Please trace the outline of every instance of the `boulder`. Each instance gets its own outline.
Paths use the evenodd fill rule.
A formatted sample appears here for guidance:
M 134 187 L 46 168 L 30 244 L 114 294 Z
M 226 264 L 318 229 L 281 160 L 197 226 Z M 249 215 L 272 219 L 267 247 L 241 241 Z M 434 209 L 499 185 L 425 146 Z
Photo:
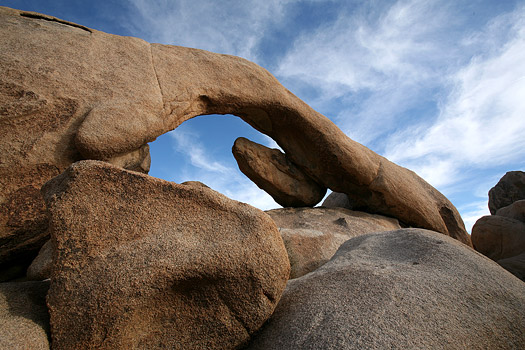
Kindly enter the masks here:
M 116 162 L 134 169 L 143 169 L 146 158 L 145 145 L 194 116 L 209 114 L 232 114 L 240 117 L 258 130 L 273 138 L 285 152 L 287 158 L 322 187 L 348 194 L 357 204 L 356 208 L 397 218 L 408 225 L 430 229 L 449 235 L 469 245 L 470 240 L 458 211 L 444 196 L 414 173 L 396 165 L 346 136 L 334 123 L 314 110 L 286 89 L 265 69 L 241 58 L 188 48 L 148 43 L 136 38 L 112 35 L 49 16 L 1 7 L 0 12 L 0 70 L 0 98 L 3 102 L 0 114 L 0 185 L 4 190 L 0 203 L 0 264 L 22 258 L 29 262 L 47 239 L 45 213 L 38 190 L 43 183 L 61 172 L 73 162 L 82 159 L 96 159 Z
M 281 152 L 277 149 L 271 149 L 241 137 L 236 140 L 232 149 L 233 154 L 241 171 L 259 187 L 271 195 L 276 202 L 284 207 L 304 207 L 313 206 L 318 203 L 324 196 L 326 192 L 326 187 L 322 187 L 308 176 L 296 166 Z
M 357 212 L 342 208 L 284 208 L 265 211 L 274 221 L 279 229 L 289 256 L 291 268 L 290 278 L 297 278 L 316 269 L 328 261 L 342 244 L 349 239 L 361 235 L 373 232 L 401 229 L 396 219 L 361 212 Z
M 504 175 L 494 187 L 489 190 L 489 209 L 491 214 L 495 215 L 498 209 L 508 206 L 516 201 L 525 199 L 525 172 L 521 171 L 509 171 Z
M 496 261 L 518 255 L 525 252 L 525 223 L 517 220 L 502 216 L 496 215 L 484 216 L 477 220 L 473 227 L 471 236 L 474 248 L 479 252 Z
M 498 260 L 497 263 L 511 273 L 520 279 L 525 282 L 525 252 L 521 254 L 509 258 Z
M 33 261 L 27 270 L 27 280 L 44 280 L 50 278 L 52 270 L 53 264 L 53 256 L 55 249 L 54 245 L 52 240 L 48 240 L 42 247 L 39 252 L 37 256 Z
M 51 235 L 56 245 L 56 256 L 47 301 L 50 313 L 53 349 L 222 349 L 239 347 L 273 312 L 288 279 L 290 267 L 283 242 L 273 221 L 263 212 L 246 204 L 234 201 L 210 189 L 200 186 L 180 185 L 116 167 L 104 162 L 82 161 L 74 164 L 59 176 L 46 183 L 42 190 L 50 213 Z
M 328 208 L 344 208 L 352 210 L 353 209 L 353 205 L 350 201 L 347 195 L 343 193 L 333 192 L 328 195 L 324 201 L 323 200 L 322 206 Z
M 525 349 L 525 284 L 490 260 L 454 240 L 434 232 L 418 229 L 403 229 L 397 231 L 365 235 L 346 241 L 330 261 L 312 273 L 290 281 L 275 312 L 269 321 L 253 339 L 248 349 L 447 349 Z
M 507 217 L 513 219 L 518 220 L 525 223 L 525 200 L 519 200 L 505 207 L 501 208 L 496 211 L 496 215 L 501 216 Z
M 13 349 L 48 350 L 50 347 L 48 338 L 49 334 L 49 316 L 45 299 L 49 286 L 49 282 L 45 281 L 41 282 L 22 282 L 0 283 L 0 349 Z

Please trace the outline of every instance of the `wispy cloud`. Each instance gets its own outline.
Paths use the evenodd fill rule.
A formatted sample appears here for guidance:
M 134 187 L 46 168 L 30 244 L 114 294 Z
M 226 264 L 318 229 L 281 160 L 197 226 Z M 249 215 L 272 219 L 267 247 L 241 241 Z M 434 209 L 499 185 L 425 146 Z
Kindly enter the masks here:
M 269 0 L 262 1 L 252 0 L 243 1 L 229 0 L 222 1 L 204 0 L 155 1 L 141 0 L 130 0 L 135 12 L 134 23 L 128 23 L 133 30 L 149 41 L 199 48 L 216 52 L 236 55 L 256 61 L 256 53 L 255 48 L 267 27 L 280 20 L 283 13 L 283 5 L 289 1 Z

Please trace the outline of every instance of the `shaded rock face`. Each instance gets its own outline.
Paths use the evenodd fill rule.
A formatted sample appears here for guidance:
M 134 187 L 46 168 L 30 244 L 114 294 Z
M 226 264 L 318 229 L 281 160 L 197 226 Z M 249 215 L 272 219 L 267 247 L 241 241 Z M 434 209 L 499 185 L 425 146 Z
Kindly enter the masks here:
M 251 141 L 245 138 L 239 138 L 235 141 L 232 151 L 240 170 L 259 187 L 271 195 L 276 202 L 284 207 L 304 207 L 313 206 L 318 203 L 324 196 L 326 192 L 326 188 L 321 186 L 315 182 L 288 159 L 285 154 L 276 149 L 271 149 Z
M 489 207 L 490 213 L 494 215 L 498 209 L 505 207 L 519 200 L 525 200 L 525 172 L 521 171 L 508 171 L 493 188 L 489 190 Z
M 290 269 L 287 254 L 275 224 L 264 212 L 243 203 L 234 201 L 212 190 L 199 186 L 178 185 L 96 161 L 82 161 L 72 165 L 66 172 L 47 183 L 43 189 L 51 217 L 51 235 L 56 245 L 56 255 L 47 302 L 49 308 L 54 349 L 224 349 L 239 346 L 271 316 L 288 279 Z
M 0 349 L 18 349 L 47 350 L 50 348 L 48 339 L 49 329 L 49 316 L 45 300 L 47 292 L 49 288 L 49 282 L 22 282 L 0 283 Z
M 513 256 L 509 258 L 502 259 L 497 261 L 497 263 L 508 271 L 513 274 L 520 279 L 525 282 L 525 252 L 519 255 Z
M 297 278 L 315 270 L 329 260 L 343 243 L 349 239 L 357 236 L 373 232 L 401 229 L 396 219 L 360 212 L 356 212 L 341 208 L 284 208 L 271 210 L 266 212 L 274 221 L 279 229 L 289 256 L 291 268 L 290 278 Z
M 0 7 L 0 69 L 0 98 L 4 103 L 0 110 L 0 186 L 5 189 L 0 201 L 0 264 L 30 254 L 35 255 L 47 238 L 44 208 L 38 189 L 46 181 L 62 172 L 71 163 L 80 159 L 106 160 L 135 170 L 147 168 L 147 153 L 144 145 L 189 119 L 203 114 L 235 114 L 275 140 L 285 152 L 287 158 L 321 187 L 344 193 L 357 203 L 356 209 L 395 217 L 409 225 L 436 230 L 470 245 L 469 239 L 457 210 L 444 196 L 414 173 L 396 165 L 349 138 L 328 119 L 315 111 L 281 85 L 268 71 L 244 59 L 194 49 L 148 43 L 136 38 L 111 35 L 48 16 Z
M 520 221 L 525 223 L 525 200 L 519 200 L 505 207 L 501 208 L 497 210 L 496 215 L 501 216 Z
M 54 241 L 48 240 L 42 247 L 39 252 L 37 256 L 32 262 L 27 271 L 27 279 L 36 281 L 51 278 L 51 275 L 53 263 L 53 255 L 55 251 Z
M 525 284 L 493 262 L 456 241 L 437 233 L 418 229 L 403 229 L 398 231 L 366 235 L 354 238 L 343 244 L 331 261 L 308 275 L 289 281 L 280 303 L 271 319 L 253 340 L 248 349 L 507 349 L 520 349 L 525 347 L 525 305 Z
M 352 210 L 353 208 L 353 203 L 351 203 L 347 195 L 343 193 L 333 192 L 327 196 L 327 198 L 323 201 L 322 206 L 328 208 L 344 208 Z

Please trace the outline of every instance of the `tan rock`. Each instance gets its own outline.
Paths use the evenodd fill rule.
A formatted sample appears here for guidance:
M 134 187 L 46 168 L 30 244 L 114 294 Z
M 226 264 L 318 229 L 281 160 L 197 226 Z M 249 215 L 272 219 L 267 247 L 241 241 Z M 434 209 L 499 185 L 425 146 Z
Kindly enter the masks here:
M 509 171 L 504 175 L 494 187 L 489 190 L 489 209 L 491 214 L 495 215 L 498 209 L 508 206 L 516 201 L 525 199 L 525 172 L 521 171 Z
M 284 207 L 304 207 L 313 206 L 318 203 L 324 196 L 326 192 L 326 188 L 319 185 L 315 182 L 288 159 L 285 154 L 276 149 L 271 149 L 241 137 L 236 140 L 232 149 L 232 152 L 238 164 L 240 170 L 259 187 L 271 195 L 276 202 Z
M 374 232 L 401 229 L 396 219 L 361 212 L 357 212 L 341 208 L 284 208 L 265 211 L 274 221 L 279 229 L 289 256 L 291 268 L 290 278 L 297 278 L 315 270 L 331 259 L 339 247 L 349 239 L 361 235 Z
M 522 222 L 525 222 L 525 200 L 519 200 L 505 207 L 501 208 L 497 210 L 496 215 L 501 216 L 507 217 L 513 219 L 518 220 Z
M 225 349 L 237 347 L 249 338 L 273 312 L 289 276 L 289 263 L 282 240 L 274 223 L 265 213 L 246 204 L 234 201 L 208 188 L 175 184 L 135 172 L 126 171 L 103 162 L 83 161 L 74 164 L 63 173 L 46 184 L 42 189 L 51 214 L 52 239 L 56 241 L 57 253 L 47 301 L 50 312 L 53 349 Z
M 34 255 L 46 240 L 43 205 L 37 191 L 44 182 L 63 171 L 72 162 L 85 158 L 115 161 L 144 155 L 140 149 L 160 135 L 175 128 L 188 119 L 205 114 L 234 114 L 274 139 L 284 150 L 288 159 L 320 185 L 349 195 L 364 210 L 397 218 L 409 225 L 436 230 L 470 244 L 469 238 L 457 210 L 444 196 L 411 171 L 396 165 L 349 138 L 328 119 L 315 111 L 287 90 L 267 70 L 241 58 L 187 48 L 147 43 L 136 38 L 111 35 L 48 16 L 0 7 L 0 98 L 4 103 L 0 111 L 0 185 L 5 190 L 0 198 L 0 263 L 8 262 L 29 252 Z M 19 200 L 29 213 L 15 216 L 5 207 Z M 130 162 L 134 168 L 145 160 L 140 158 Z
M 45 298 L 49 287 L 49 282 L 46 281 L 42 282 L 22 282 L 0 283 L 0 349 L 11 350 L 19 349 L 28 350 L 47 350 L 50 348 L 48 339 L 49 333 L 49 315 L 47 310 Z
M 497 215 L 482 216 L 473 226 L 471 236 L 474 248 L 481 253 L 496 261 L 518 255 L 525 252 L 525 223 L 517 220 Z
M 433 232 L 417 229 L 404 229 L 398 231 L 360 236 L 347 241 L 330 261 L 312 273 L 290 281 L 276 310 L 268 322 L 254 338 L 248 349 L 306 349 L 458 349 L 525 349 L 525 284 L 492 261 L 450 238 Z
M 48 240 L 42 247 L 39 252 L 37 256 L 33 261 L 27 270 L 27 279 L 36 281 L 43 280 L 50 278 L 51 276 L 53 264 L 53 255 L 55 251 L 55 248 L 52 240 Z

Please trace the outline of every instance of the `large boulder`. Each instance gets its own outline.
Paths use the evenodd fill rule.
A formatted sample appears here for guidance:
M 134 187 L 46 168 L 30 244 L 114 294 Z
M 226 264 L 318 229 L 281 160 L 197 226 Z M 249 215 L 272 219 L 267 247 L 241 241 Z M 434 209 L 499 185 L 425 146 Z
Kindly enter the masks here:
M 263 212 L 246 204 L 234 201 L 206 187 L 176 184 L 119 168 L 97 161 L 82 161 L 74 164 L 42 188 L 51 216 L 51 235 L 56 245 L 55 259 L 47 302 L 49 306 L 53 349 L 220 349 L 235 348 L 247 340 L 273 312 L 288 279 L 290 266 L 283 242 L 273 221 Z
M 522 222 L 525 222 L 525 200 L 519 200 L 505 207 L 503 207 L 497 210 L 496 215 L 501 216 L 507 217 L 513 219 L 518 220 Z
M 509 171 L 504 175 L 494 187 L 489 190 L 489 209 L 491 214 L 495 215 L 498 209 L 508 206 L 516 201 L 525 199 L 525 172 L 521 171 Z
M 211 114 L 235 114 L 275 140 L 281 147 L 290 161 L 321 186 L 349 195 L 362 210 L 395 217 L 408 225 L 436 230 L 468 244 L 470 240 L 457 210 L 444 196 L 414 173 L 396 165 L 349 138 L 328 119 L 315 111 L 281 85 L 268 71 L 244 59 L 195 49 L 148 43 L 136 38 L 111 35 L 49 16 L 1 7 L 0 12 L 0 97 L 4 103 L 0 111 L 0 185 L 5 190 L 0 199 L 0 264 L 35 254 L 47 238 L 45 212 L 38 189 L 47 180 L 60 173 L 71 163 L 80 159 L 99 159 L 140 170 L 147 161 L 146 144 L 195 116 Z
M 472 234 L 471 236 L 474 248 L 479 252 L 496 261 L 518 255 L 525 252 L 525 223 L 511 218 L 497 215 L 490 215 L 479 218 L 472 228 Z
M 47 292 L 49 288 L 49 282 L 22 282 L 0 283 L 0 349 L 49 350 L 49 316 L 45 300 Z
M 252 342 L 248 349 L 459 349 L 525 349 L 525 284 L 490 260 L 454 240 L 434 232 L 417 229 L 403 229 L 398 231 L 360 236 L 347 241 L 330 261 L 315 271 L 298 279 L 290 280 L 274 315 Z
M 279 229 L 289 256 L 291 268 L 290 278 L 297 278 L 316 269 L 331 259 L 339 247 L 350 238 L 373 232 L 401 229 L 397 220 L 383 216 L 353 211 L 341 208 L 284 208 L 265 211 L 274 221 Z
M 36 258 L 32 261 L 31 265 L 27 268 L 27 280 L 44 280 L 50 278 L 52 270 L 53 264 L 53 255 L 55 251 L 54 242 L 53 240 L 48 240 L 42 247 L 39 252 Z
M 497 261 L 497 263 L 511 273 L 525 282 L 525 252 L 522 254 L 503 259 Z
M 318 203 L 324 196 L 326 192 L 326 188 L 321 186 L 313 180 L 296 166 L 281 152 L 277 149 L 271 149 L 251 141 L 245 138 L 239 138 L 235 141 L 232 151 L 240 170 L 258 186 L 271 195 L 276 202 L 284 207 L 304 207 L 313 206 Z
M 353 203 L 351 203 L 349 198 L 347 194 L 336 192 L 331 192 L 325 199 L 321 205 L 322 206 L 328 208 L 340 208 L 353 209 Z

